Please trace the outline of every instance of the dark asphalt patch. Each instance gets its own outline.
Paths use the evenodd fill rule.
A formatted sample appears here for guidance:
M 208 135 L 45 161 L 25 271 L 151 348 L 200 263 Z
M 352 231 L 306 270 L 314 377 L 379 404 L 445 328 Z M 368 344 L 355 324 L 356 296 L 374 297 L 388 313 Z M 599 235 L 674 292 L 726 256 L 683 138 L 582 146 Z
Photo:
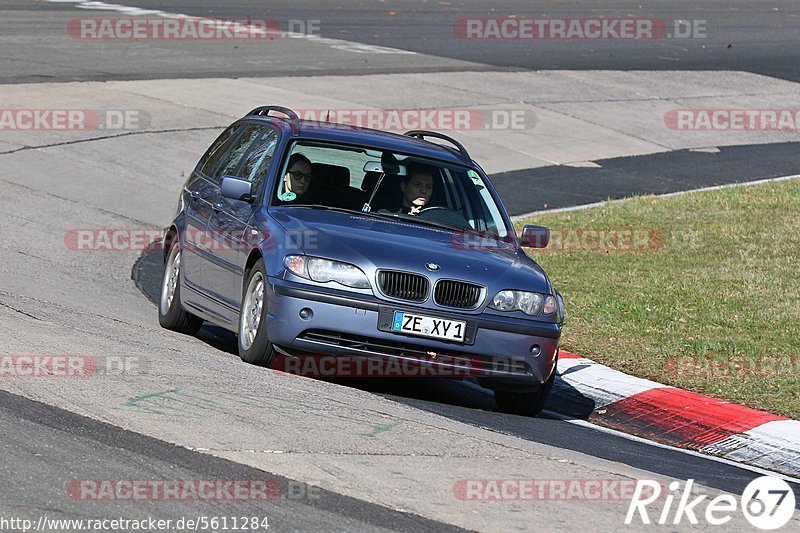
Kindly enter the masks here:
M 615 158 L 595 161 L 602 168 L 580 168 L 564 166 L 552 166 L 493 174 L 491 179 L 508 211 L 514 216 L 542 210 L 562 208 L 639 195 L 663 194 L 778 177 L 800 173 L 800 143 L 783 143 L 721 147 L 719 153 L 694 152 L 689 150 L 680 150 L 641 156 Z

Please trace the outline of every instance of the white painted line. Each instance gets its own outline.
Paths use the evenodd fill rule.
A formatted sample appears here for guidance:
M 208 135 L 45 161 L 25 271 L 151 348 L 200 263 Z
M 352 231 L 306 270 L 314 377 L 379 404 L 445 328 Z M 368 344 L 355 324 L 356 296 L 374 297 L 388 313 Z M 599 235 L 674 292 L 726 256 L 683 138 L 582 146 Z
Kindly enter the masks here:
M 720 153 L 720 149 L 716 147 L 702 147 L 698 148 L 690 148 L 689 150 L 690 152 L 703 153 L 708 153 L 713 154 Z
M 74 0 L 44 0 L 50 3 L 56 3 L 75 4 L 75 8 L 90 10 L 110 11 L 122 13 L 128 16 L 153 16 L 174 19 L 194 19 L 215 22 L 220 26 L 228 26 L 227 22 L 217 19 L 210 19 L 182 14 L 107 3 L 98 1 Z M 418 55 L 412 51 L 329 38 L 324 38 L 318 35 L 293 32 L 281 32 L 281 35 L 289 38 L 304 39 L 328 46 L 334 49 L 356 53 L 361 53 L 410 55 Z M 244 29 L 253 34 L 263 34 L 267 32 L 259 27 L 237 23 L 231 25 L 238 29 Z
M 800 174 L 742 182 L 720 185 L 656 195 L 640 195 L 647 197 L 654 196 L 658 198 L 664 198 L 698 192 L 710 191 L 738 187 L 755 185 L 772 182 L 778 182 L 800 178 Z M 630 200 L 632 197 L 605 201 L 547 210 L 535 211 L 511 217 L 512 221 L 518 221 L 522 219 L 542 215 L 581 210 L 607 205 L 611 205 Z
M 575 168 L 602 168 L 602 166 L 593 161 L 581 161 L 577 162 L 563 163 L 560 165 Z

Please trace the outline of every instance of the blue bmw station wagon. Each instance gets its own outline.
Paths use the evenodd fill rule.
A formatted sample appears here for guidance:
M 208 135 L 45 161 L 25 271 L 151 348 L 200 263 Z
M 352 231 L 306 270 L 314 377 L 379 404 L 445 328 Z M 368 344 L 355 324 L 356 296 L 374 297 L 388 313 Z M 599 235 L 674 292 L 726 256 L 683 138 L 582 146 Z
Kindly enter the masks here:
M 192 335 L 207 321 L 237 333 L 240 358 L 249 363 L 270 367 L 277 359 L 317 356 L 396 360 L 442 371 L 431 375 L 470 376 L 493 391 L 497 405 L 505 412 L 534 416 L 543 408 L 553 383 L 564 316 L 563 300 L 541 268 L 521 247 L 546 247 L 550 235 L 546 227 L 526 226 L 519 237 L 487 175 L 459 142 L 439 133 L 413 130 L 402 135 L 343 125 L 300 120 L 296 112 L 278 105 L 257 108 L 225 130 L 205 153 L 183 187 L 175 217 L 164 237 L 165 265 L 159 307 L 161 326 Z

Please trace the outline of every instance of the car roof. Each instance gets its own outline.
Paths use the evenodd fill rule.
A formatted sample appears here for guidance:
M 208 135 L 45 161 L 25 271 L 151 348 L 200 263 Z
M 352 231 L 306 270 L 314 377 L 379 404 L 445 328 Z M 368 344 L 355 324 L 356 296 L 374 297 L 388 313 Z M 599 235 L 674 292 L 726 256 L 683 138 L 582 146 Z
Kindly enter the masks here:
M 298 140 L 315 140 L 331 142 L 336 142 L 401 153 L 439 160 L 445 162 L 460 165 L 475 166 L 473 162 L 464 157 L 458 152 L 445 146 L 415 137 L 366 128 L 334 123 L 329 123 L 306 120 L 294 120 L 273 116 L 248 115 L 242 119 L 263 121 L 275 126 Z

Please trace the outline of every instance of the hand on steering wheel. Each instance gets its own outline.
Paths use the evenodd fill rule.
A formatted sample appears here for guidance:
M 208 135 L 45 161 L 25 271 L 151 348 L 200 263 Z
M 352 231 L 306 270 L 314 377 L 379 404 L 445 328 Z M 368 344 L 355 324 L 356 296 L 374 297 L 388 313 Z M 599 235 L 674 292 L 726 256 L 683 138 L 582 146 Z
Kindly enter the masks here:
M 430 206 L 428 207 L 424 207 L 416 213 L 418 214 L 438 210 L 446 210 L 450 211 L 450 209 L 446 207 L 442 206 Z

